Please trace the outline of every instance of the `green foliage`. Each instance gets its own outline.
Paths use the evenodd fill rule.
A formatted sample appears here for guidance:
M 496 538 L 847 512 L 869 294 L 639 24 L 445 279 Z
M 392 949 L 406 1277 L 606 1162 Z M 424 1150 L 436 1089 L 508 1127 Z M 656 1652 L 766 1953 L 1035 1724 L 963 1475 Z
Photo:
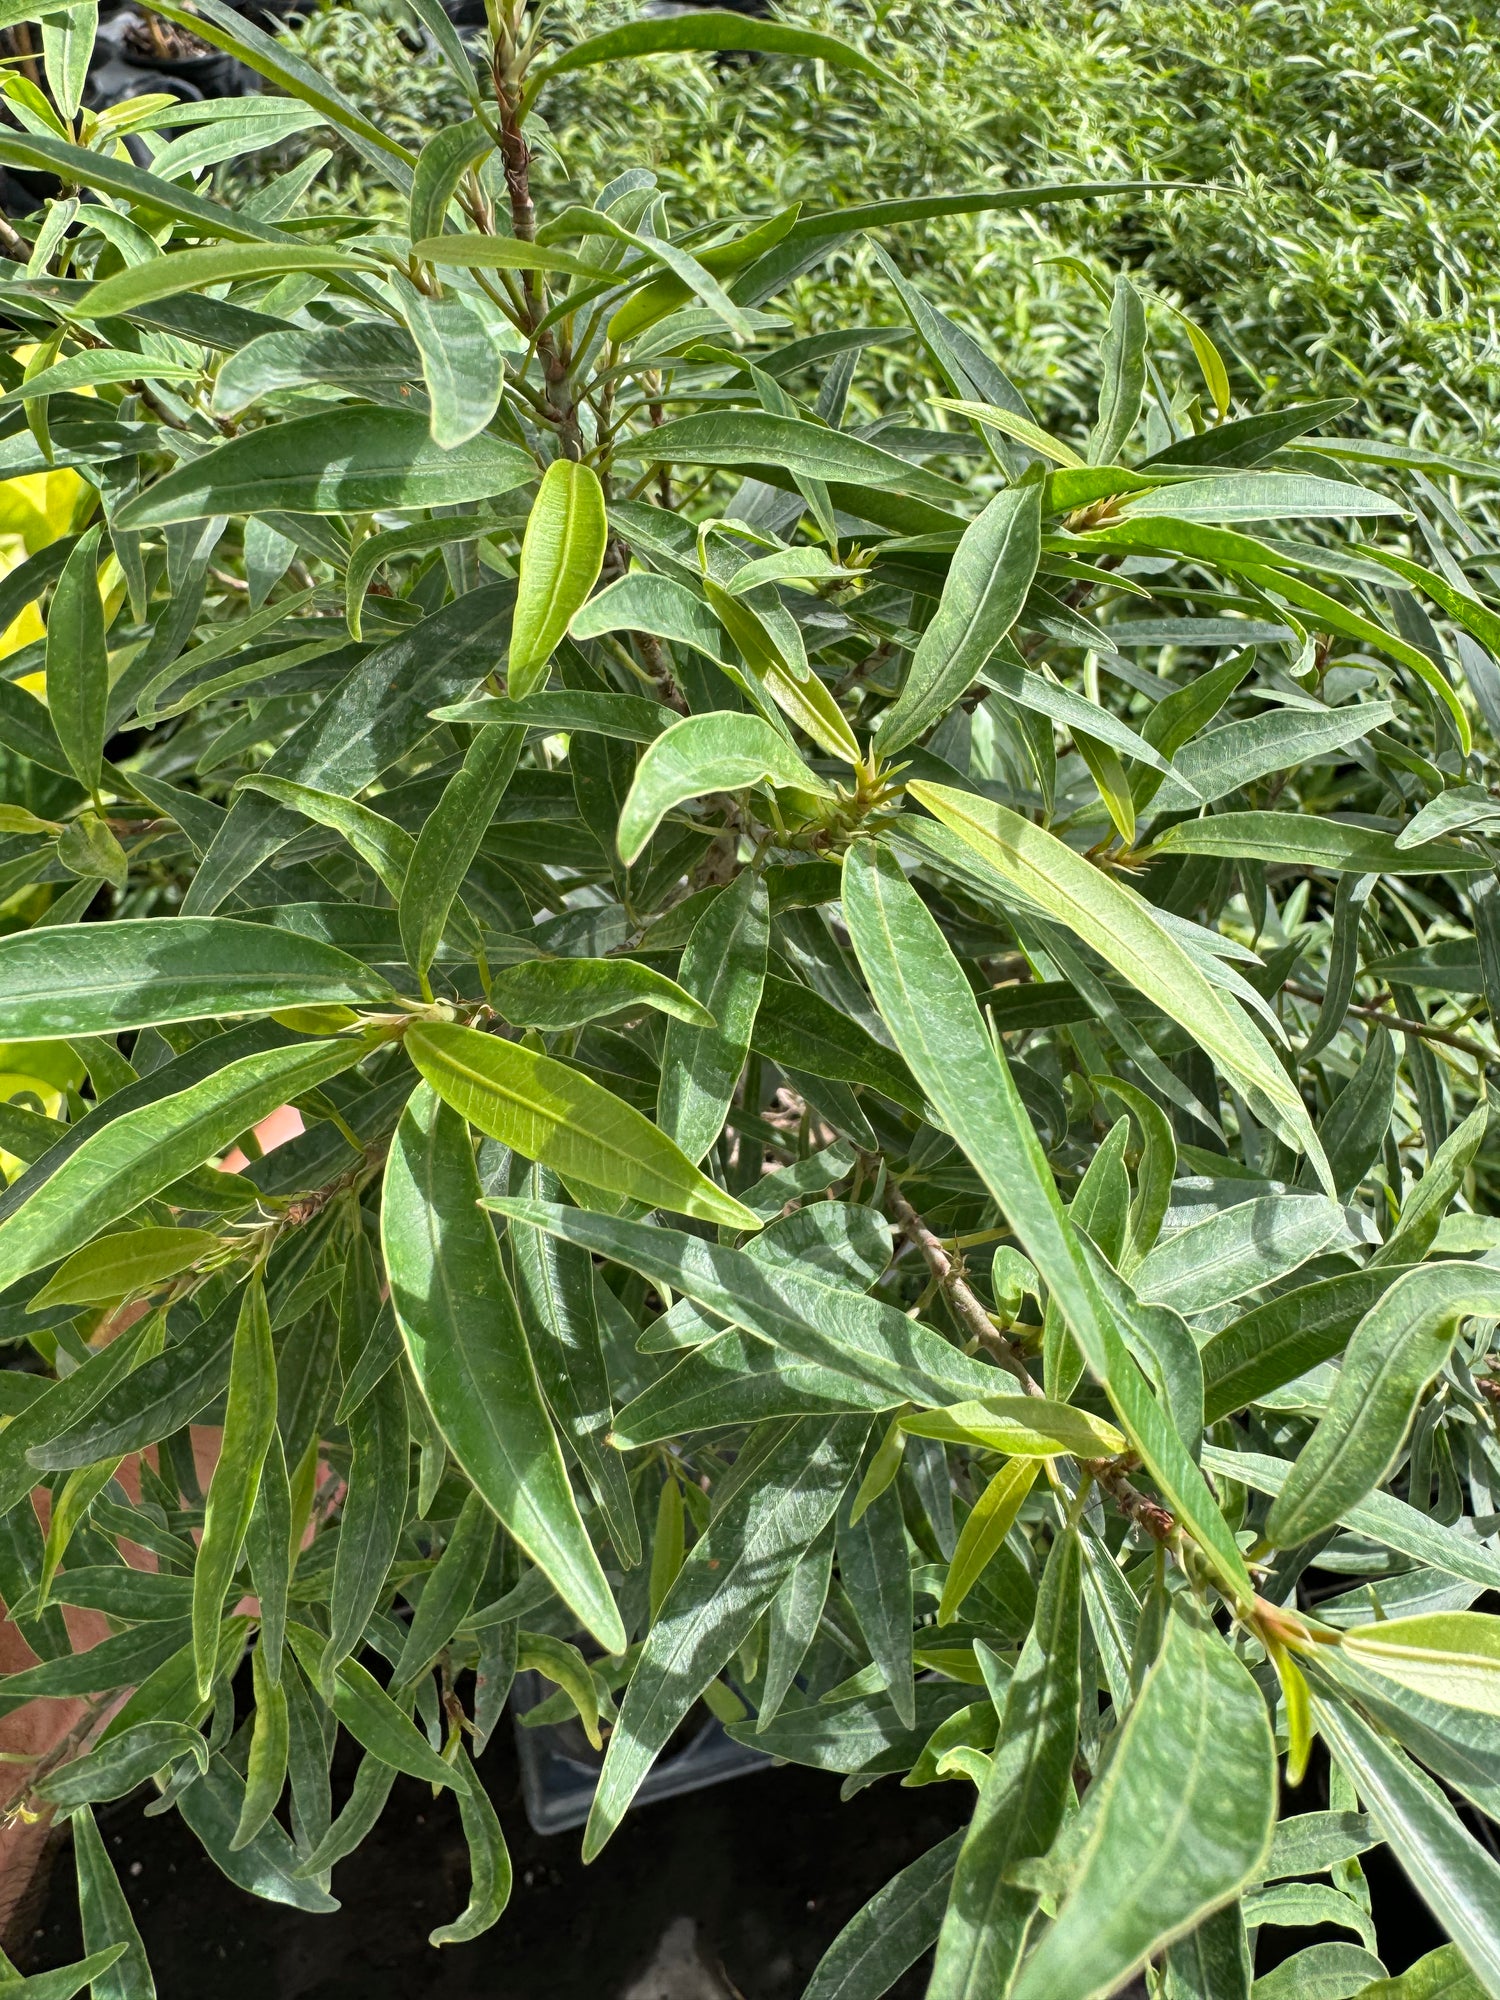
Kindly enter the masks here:
M 1101 2000 L 1143 1969 L 1162 2000 L 1245 1996 L 1262 1926 L 1340 1928 L 1269 1975 L 1266 1993 L 1500 1992 L 1500 1872 L 1449 1801 L 1500 1814 L 1500 1621 L 1473 1603 L 1500 1583 L 1491 1070 L 1500 997 L 1500 621 L 1487 461 L 1371 437 L 1340 404 L 1241 406 L 1242 363 L 1120 271 L 1064 345 L 976 338 L 995 268 L 965 265 L 966 325 L 937 303 L 913 245 L 1005 210 L 1212 216 L 1217 197 L 1036 185 L 717 217 L 633 168 L 546 196 L 529 178 L 530 120 L 633 52 L 757 51 L 750 106 L 777 73 L 881 97 L 899 133 L 922 42 L 869 49 L 709 14 L 569 42 L 504 6 L 483 67 L 431 16 L 457 116 L 422 149 L 221 3 L 190 17 L 284 95 L 69 115 L 86 9 L 46 33 L 51 99 L 13 77 L 0 161 L 51 164 L 101 200 L 50 202 L 0 274 L 10 325 L 0 491 L 25 547 L 5 581 L 0 954 L 0 1341 L 31 1345 L 45 1373 L 6 1372 L 0 1471 L 8 1609 L 39 1655 L 0 1695 L 123 1701 L 93 1747 L 38 1780 L 33 1806 L 74 1816 L 86 1959 L 35 1990 L 149 1994 L 152 1974 L 89 1812 L 148 1780 L 241 1889 L 315 1912 L 402 1773 L 452 1790 L 472 1855 L 469 1901 L 431 1942 L 467 1942 L 502 1917 L 512 1871 L 475 1764 L 521 1669 L 546 1676 L 602 1758 L 584 1852 L 597 1854 L 699 1704 L 748 1744 L 849 1777 L 973 1787 L 969 1829 L 906 1868 L 831 1946 L 809 1992 L 874 2000 L 932 1947 L 934 2000 Z M 332 210 L 298 167 L 226 205 L 201 180 L 249 139 L 305 130 L 322 119 L 388 192 L 378 216 Z M 1386 1839 L 1453 1944 L 1386 1983 L 1357 1856 Z M 1333 1811 L 1277 1819 L 1318 1733 L 1331 1753 Z M 851 325 L 838 262 L 867 255 L 877 325 Z M 327 1766 L 340 1727 L 365 1755 L 336 1820 Z M 58 1605 L 107 1615 L 111 1636 L 73 1653 Z M 224 1442 L 202 1493 L 187 1428 L 209 1421 Z M 303 1130 L 266 1154 L 255 1129 L 290 1104 Z M 123 130 L 146 134 L 155 172 L 119 157 Z
M 1040 211 L 1025 229 L 959 216 L 932 225 L 909 243 L 910 270 L 930 298 L 994 351 L 1030 401 L 1082 436 L 1093 422 L 1095 281 L 1121 265 L 1205 324 L 1233 363 L 1240 395 L 1357 397 L 1376 426 L 1446 440 L 1493 436 L 1495 379 L 1486 296 L 1500 209 L 1500 152 L 1489 119 L 1500 83 L 1487 15 L 1440 14 L 1411 0 L 1303 0 L 1277 8 L 1203 0 L 923 5 L 910 0 L 782 0 L 781 15 L 873 55 L 913 88 L 900 95 L 814 65 L 759 61 L 720 70 L 704 55 L 572 73 L 547 91 L 541 177 L 584 196 L 628 164 L 650 168 L 683 217 L 754 215 L 799 200 L 818 206 L 1029 180 L 1198 182 L 1195 195 Z M 414 144 L 467 108 L 433 48 L 423 49 L 401 0 L 364 0 L 360 10 L 323 3 L 294 31 L 299 45 L 390 130 Z M 892 306 L 873 242 L 852 243 L 795 288 L 800 330 L 890 324 Z M 933 380 L 918 353 L 883 351 L 867 415 Z M 565 39 L 632 18 L 633 0 L 561 0 L 551 13 Z M 355 156 L 339 153 L 337 206 L 351 206 Z M 1156 333 L 1187 358 L 1187 330 L 1162 311 Z M 987 280 L 980 300 L 970 279 L 977 263 Z

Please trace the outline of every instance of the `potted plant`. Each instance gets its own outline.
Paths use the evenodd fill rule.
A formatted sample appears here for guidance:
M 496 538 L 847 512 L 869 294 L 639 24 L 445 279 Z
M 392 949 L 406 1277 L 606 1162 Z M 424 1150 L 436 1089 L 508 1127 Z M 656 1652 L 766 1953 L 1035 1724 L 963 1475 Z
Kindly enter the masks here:
M 811 1995 L 876 1996 L 935 1945 L 930 1994 L 1085 2000 L 1148 1974 L 1170 1996 L 1244 1996 L 1259 1927 L 1335 1924 L 1285 1975 L 1321 1992 L 1500 1992 L 1500 1870 L 1453 1804 L 1493 1809 L 1500 1746 L 1493 1528 L 1497 1228 L 1483 1204 L 1496 985 L 1493 746 L 1500 710 L 1484 464 L 1360 434 L 1344 403 L 1240 411 L 1214 342 L 1123 274 L 1099 283 L 1098 414 L 1076 437 L 1041 424 L 990 352 L 903 273 L 898 227 L 948 212 L 1130 194 L 1107 185 L 1025 187 L 714 223 L 668 215 L 640 169 L 551 214 L 533 196 L 529 118 L 552 76 L 695 47 L 845 65 L 857 87 L 894 88 L 862 50 L 772 20 L 696 12 L 553 46 L 520 0 L 496 0 L 478 63 L 432 0 L 415 3 L 473 107 L 414 157 L 284 47 L 215 0 L 155 7 L 319 115 L 390 184 L 406 227 L 302 208 L 315 168 L 295 167 L 234 208 L 210 198 L 161 98 L 82 113 L 91 10 L 36 7 L 50 93 L 11 77 L 0 161 L 63 183 L 4 274 L 6 470 L 72 467 L 97 494 L 98 517 L 3 580 L 7 616 L 42 599 L 46 632 L 0 681 L 0 744 L 38 788 L 4 807 L 0 1037 L 68 1045 L 88 1074 L 56 1117 L 1 1105 L 0 1315 L 49 1367 L 10 1376 L 0 1458 L 10 1616 L 42 1641 L 3 1699 L 87 1697 L 93 1729 L 10 1803 L 72 1818 L 87 1959 L 39 1990 L 152 1991 L 143 1949 L 90 1811 L 149 1782 L 242 1889 L 314 1911 L 403 1771 L 455 1791 L 472 1853 L 472 1899 L 433 1942 L 478 1936 L 509 1895 L 505 1836 L 472 1764 L 520 1671 L 542 1676 L 603 1758 L 583 1845 L 596 1854 L 701 1703 L 742 1743 L 848 1775 L 972 1787 L 973 1817 L 832 1939 Z M 797 340 L 778 306 L 797 274 L 864 231 L 881 243 L 892 320 Z M 1386 1840 L 1453 1942 L 1403 1985 L 1384 1982 L 1359 1855 Z M 866 348 L 917 347 L 945 387 L 921 430 L 853 394 Z M 364 1752 L 352 1797 L 331 1817 L 325 1762 L 338 1727 Z M 1314 1741 L 1329 1757 L 1331 1811 L 1295 1810 Z M 259 1159 L 252 1128 L 288 1104 L 305 1129 Z M 110 1636 L 75 1652 L 58 1607 L 100 1613 Z M 188 1427 L 223 1433 L 200 1479 Z

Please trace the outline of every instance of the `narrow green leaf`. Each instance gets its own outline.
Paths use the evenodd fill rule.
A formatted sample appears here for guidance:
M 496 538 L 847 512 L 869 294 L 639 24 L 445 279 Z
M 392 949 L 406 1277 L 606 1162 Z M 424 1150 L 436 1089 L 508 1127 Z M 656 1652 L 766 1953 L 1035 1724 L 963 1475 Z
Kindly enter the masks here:
M 1152 1397 L 1121 1338 L 1076 1234 L 1069 1227 L 1057 1190 L 1006 1063 L 986 1032 L 970 987 L 940 931 L 892 858 L 863 842 L 846 856 L 844 910 L 857 955 L 878 1005 L 914 1074 L 1000 1204 L 1025 1251 L 1046 1281 L 1091 1369 L 1107 1390 L 1121 1423 L 1172 1507 L 1194 1534 L 1227 1590 L 1242 1600 L 1251 1594 L 1242 1559 L 1184 1444 Z
M 100 527 L 95 527 L 82 537 L 70 555 L 57 584 L 48 618 L 46 660 L 48 705 L 57 734 L 72 771 L 85 791 L 97 795 L 106 729 L 109 677 L 103 611 L 98 585 Z
M 881 719 L 877 741 L 882 755 L 889 756 L 927 731 L 964 694 L 1015 620 L 1033 580 L 1041 548 L 1041 487 L 1036 483 L 1002 490 L 967 529 L 952 560 L 938 608 L 916 648 L 899 700 Z
M 930 2000 L 971 2000 L 1006 1991 L 1015 1974 L 1038 1900 L 1035 1892 L 1011 1879 L 1018 1864 L 1044 1856 L 1058 1835 L 1070 1797 L 1080 1703 L 1080 1558 L 1076 1534 L 1063 1534 L 1054 1542 L 1039 1594 L 1035 1621 L 1007 1690 L 994 1759 L 984 1778 L 956 1868 L 929 1990 Z
M 179 1021 L 267 1013 L 288 1008 L 381 1003 L 391 999 L 391 987 L 374 971 L 318 940 L 230 918 L 177 918 L 166 920 L 132 920 L 20 930 L 0 939 L 0 1034 L 9 1039 L 54 1039 L 103 1035 Z
M 1163 1645 L 1126 1719 L 1105 1772 L 1091 1786 L 1084 1811 L 1065 1840 L 1073 1877 L 1055 1922 L 1026 1961 L 1015 1989 L 1016 2000 L 1049 2000 L 1063 1992 L 1082 2000 L 1111 1993 L 1154 1952 L 1186 1932 L 1256 1878 L 1269 1850 L 1276 1811 L 1276 1757 L 1265 1701 L 1246 1669 L 1216 1632 L 1198 1628 L 1180 1614 L 1169 1619 Z M 1233 1769 L 1235 1785 L 1225 1786 L 1222 1773 Z
M 463 765 L 449 780 L 437 805 L 423 823 L 400 887 L 399 906 L 403 946 L 413 970 L 424 980 L 440 944 L 453 904 L 508 785 L 523 744 L 523 730 L 488 724 L 479 730 L 465 753 Z
M 1289 1143 L 1307 1153 L 1324 1176 L 1327 1167 L 1300 1096 L 1266 1047 L 1264 1039 L 1207 979 L 1142 898 L 1057 839 L 1005 807 L 945 787 L 916 782 L 908 789 L 995 875 L 998 885 L 1035 903 L 1103 957 L 1126 980 L 1184 1028 Z
M 591 1186 L 735 1228 L 759 1227 L 757 1218 L 697 1170 L 668 1136 L 614 1094 L 560 1062 L 513 1043 L 457 1026 L 429 1022 L 409 1029 L 404 1045 L 431 1089 L 473 1125 L 523 1156 Z
M 480 1186 L 468 1135 L 460 1118 L 428 1088 L 417 1091 L 403 1115 L 386 1170 L 381 1237 L 397 1315 L 414 1376 L 451 1453 L 500 1520 L 608 1652 L 623 1652 L 627 1636 L 579 1516 L 490 1222 L 476 1207 Z
M 529 516 L 521 550 L 517 596 L 506 674 L 507 694 L 516 700 L 544 686 L 549 662 L 574 616 L 588 599 L 602 567 L 608 535 L 603 489 L 591 466 L 559 458 L 548 467 Z
M 584 1856 L 592 1860 L 615 1830 L 653 1762 L 685 1714 L 752 1631 L 789 1575 L 830 1519 L 855 1472 L 869 1420 L 856 1416 L 837 1419 L 807 1419 L 792 1424 L 757 1465 L 755 1478 L 741 1483 L 691 1550 L 650 1631 L 612 1733 L 584 1838 Z
M 498 1921 L 508 1903 L 512 1884 L 512 1867 L 499 1820 L 468 1755 L 460 1743 L 454 1751 L 454 1769 L 460 1814 L 470 1858 L 471 1885 L 468 1903 L 458 1918 L 429 1932 L 428 1942 L 433 1946 L 466 1943 L 483 1934 Z
M 1381 1483 L 1395 1459 L 1422 1394 L 1446 1360 L 1464 1317 L 1500 1318 L 1500 1274 L 1470 1264 L 1437 1264 L 1403 1274 L 1368 1312 L 1352 1336 L 1328 1410 L 1294 1464 L 1268 1518 L 1265 1533 L 1278 1547 L 1305 1541 L 1337 1521 Z
M 744 1068 L 763 991 L 769 941 L 769 902 L 764 880 L 748 869 L 710 903 L 694 927 L 682 957 L 679 976 L 684 987 L 713 1018 L 710 1027 L 670 1021 L 663 1039 L 656 1122 L 691 1162 L 701 1162 L 719 1136 Z
M 363 406 L 323 412 L 250 431 L 179 467 L 126 503 L 114 519 L 122 529 L 147 530 L 213 515 L 282 512 L 335 515 L 374 510 L 450 505 L 493 498 L 529 481 L 536 469 L 527 452 L 484 433 L 449 451 L 432 441 L 426 419 L 410 411 Z
M 206 1500 L 204 1526 L 193 1575 L 193 1640 L 199 1698 L 211 1695 L 217 1668 L 220 1624 L 225 1594 L 238 1564 L 248 1528 L 262 1466 L 276 1422 L 276 1362 L 263 1286 L 256 1276 L 246 1289 L 234 1338 L 221 1449 Z
M 90 1983 L 94 2000 L 155 2000 L 156 1989 L 146 1957 L 145 1947 L 88 1804 L 78 1807 L 71 1817 L 81 1927 L 85 1952 L 91 1957 L 123 1943 L 124 1953 Z
M 642 756 L 620 818 L 618 836 L 619 855 L 629 865 L 638 859 L 664 817 L 687 800 L 720 790 L 734 791 L 766 782 L 823 797 L 832 797 L 831 788 L 805 765 L 785 736 L 762 717 L 719 712 L 682 718 L 653 741 Z

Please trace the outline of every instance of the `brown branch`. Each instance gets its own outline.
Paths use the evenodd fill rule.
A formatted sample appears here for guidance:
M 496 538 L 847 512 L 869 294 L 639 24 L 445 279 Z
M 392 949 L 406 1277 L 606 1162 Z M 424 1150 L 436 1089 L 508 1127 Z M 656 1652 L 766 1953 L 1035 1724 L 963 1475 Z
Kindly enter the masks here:
M 1450 1046 L 1486 1064 L 1493 1064 L 1500 1058 L 1471 1039 L 1423 1021 L 1409 1019 L 1381 1006 L 1350 1002 L 1347 1012 L 1394 1030 Z M 1288 981 L 1284 989 L 1298 998 L 1321 1003 L 1325 996 L 1296 982 Z
M 1029 1396 L 1041 1398 L 1044 1393 L 1031 1375 L 1019 1350 L 998 1328 L 988 1310 L 966 1281 L 961 1258 L 954 1257 L 893 1182 L 888 1191 L 891 1208 L 903 1232 L 919 1251 L 958 1321 L 998 1363 L 1010 1371 Z M 1131 1484 L 1126 1475 L 1126 1463 L 1115 1459 L 1079 1460 L 1084 1471 L 1113 1499 L 1123 1514 L 1159 1541 L 1166 1541 L 1176 1532 L 1173 1514 Z

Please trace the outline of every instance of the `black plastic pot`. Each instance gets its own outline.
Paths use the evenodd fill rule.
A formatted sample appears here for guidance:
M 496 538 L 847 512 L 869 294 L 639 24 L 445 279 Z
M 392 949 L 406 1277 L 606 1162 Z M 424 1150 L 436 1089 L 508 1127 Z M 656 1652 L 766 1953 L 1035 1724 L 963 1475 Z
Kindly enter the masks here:
M 518 1675 L 512 1701 L 516 1717 L 515 1730 L 526 1816 L 537 1834 L 554 1834 L 579 1826 L 587 1819 L 602 1763 L 602 1754 L 592 1749 L 577 1721 L 526 1727 L 523 1716 L 553 1691 L 537 1674 L 526 1672 Z M 676 1740 L 657 1761 L 634 1798 L 637 1806 L 686 1794 L 770 1767 L 769 1755 L 733 1741 L 706 1710 L 699 1708 L 687 1719 Z

